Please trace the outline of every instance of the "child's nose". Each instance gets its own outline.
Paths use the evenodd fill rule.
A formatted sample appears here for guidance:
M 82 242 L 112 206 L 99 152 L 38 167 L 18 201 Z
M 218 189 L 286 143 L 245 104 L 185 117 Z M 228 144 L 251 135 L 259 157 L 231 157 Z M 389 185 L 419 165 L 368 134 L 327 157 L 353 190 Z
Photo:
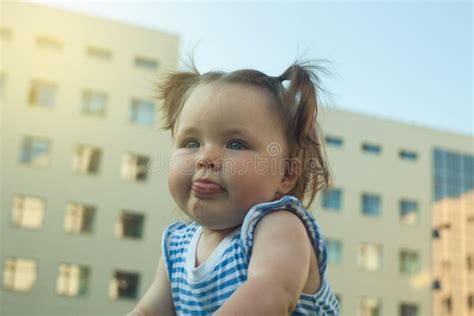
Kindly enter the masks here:
M 214 147 L 209 146 L 208 148 L 204 148 L 204 149 L 201 153 L 196 162 L 196 168 L 198 169 L 205 168 L 203 167 L 218 170 L 220 167 L 222 159 L 221 160 L 221 155 L 220 150 Z

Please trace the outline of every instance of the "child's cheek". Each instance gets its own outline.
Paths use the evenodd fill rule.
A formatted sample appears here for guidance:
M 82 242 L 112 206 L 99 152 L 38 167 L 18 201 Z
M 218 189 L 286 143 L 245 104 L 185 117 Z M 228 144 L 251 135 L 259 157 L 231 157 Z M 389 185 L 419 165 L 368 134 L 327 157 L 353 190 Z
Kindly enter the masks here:
M 245 172 L 235 174 L 232 178 L 232 184 L 234 191 L 235 197 L 242 202 L 250 204 L 261 200 L 265 198 L 265 184 L 261 176 L 255 172 L 255 165 L 249 163 L 246 167 Z
M 169 190 L 175 201 L 179 204 L 183 203 L 183 201 L 189 193 L 189 188 L 191 184 L 193 173 L 193 165 L 191 160 L 178 154 L 175 154 L 170 156 L 170 170 L 168 178 L 168 184 Z

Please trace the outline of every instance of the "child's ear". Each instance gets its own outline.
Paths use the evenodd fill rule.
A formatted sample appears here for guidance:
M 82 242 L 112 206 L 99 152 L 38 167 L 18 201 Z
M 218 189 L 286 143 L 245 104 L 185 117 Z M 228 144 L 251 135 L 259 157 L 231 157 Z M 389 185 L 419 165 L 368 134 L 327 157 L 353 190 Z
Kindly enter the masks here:
M 299 161 L 295 160 L 285 159 L 283 166 L 284 173 L 279 185 L 276 195 L 276 197 L 280 197 L 290 192 L 294 187 L 298 179 L 300 174 Z

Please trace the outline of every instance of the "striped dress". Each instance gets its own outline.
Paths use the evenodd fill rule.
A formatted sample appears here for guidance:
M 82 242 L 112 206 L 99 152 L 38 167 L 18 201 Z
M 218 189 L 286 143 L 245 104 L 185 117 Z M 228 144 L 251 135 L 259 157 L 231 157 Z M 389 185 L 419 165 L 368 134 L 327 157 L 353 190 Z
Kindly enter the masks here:
M 163 256 L 169 281 L 171 286 L 173 299 L 177 315 L 210 315 L 218 309 L 247 278 L 247 272 L 252 248 L 253 236 L 257 223 L 264 216 L 272 211 L 284 209 L 293 212 L 304 222 L 316 252 L 321 278 L 321 285 L 319 290 L 313 294 L 302 293 L 292 315 L 339 315 L 339 305 L 328 283 L 326 276 L 327 252 L 325 242 L 321 234 L 319 226 L 309 211 L 302 207 L 298 199 L 290 195 L 285 195 L 280 200 L 258 204 L 252 207 L 244 218 L 243 224 L 227 235 L 220 243 L 208 258 L 199 267 L 194 267 L 197 243 L 202 229 L 200 225 L 194 222 L 188 225 L 178 222 L 167 227 L 163 234 L 162 243 Z

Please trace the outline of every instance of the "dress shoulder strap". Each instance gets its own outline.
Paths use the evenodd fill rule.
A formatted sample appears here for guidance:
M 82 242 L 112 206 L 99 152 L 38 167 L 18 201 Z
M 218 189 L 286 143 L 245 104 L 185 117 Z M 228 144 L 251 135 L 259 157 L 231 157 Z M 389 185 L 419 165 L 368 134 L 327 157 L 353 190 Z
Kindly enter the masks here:
M 165 265 L 169 281 L 171 282 L 171 275 L 173 268 L 173 264 L 184 259 L 184 249 L 190 242 L 194 233 L 198 227 L 194 222 L 188 225 L 180 221 L 174 223 L 169 225 L 164 231 L 162 235 L 162 253 L 163 261 Z
M 315 250 L 318 262 L 320 275 L 325 276 L 327 261 L 327 253 L 326 244 L 318 223 L 316 221 L 311 213 L 301 205 L 300 201 L 295 197 L 291 195 L 285 195 L 279 200 L 257 204 L 251 208 L 245 217 L 241 229 L 241 241 L 247 261 L 249 261 L 251 254 L 255 229 L 259 221 L 266 215 L 274 211 L 281 210 L 290 211 L 299 217 L 305 225 L 308 235 Z

